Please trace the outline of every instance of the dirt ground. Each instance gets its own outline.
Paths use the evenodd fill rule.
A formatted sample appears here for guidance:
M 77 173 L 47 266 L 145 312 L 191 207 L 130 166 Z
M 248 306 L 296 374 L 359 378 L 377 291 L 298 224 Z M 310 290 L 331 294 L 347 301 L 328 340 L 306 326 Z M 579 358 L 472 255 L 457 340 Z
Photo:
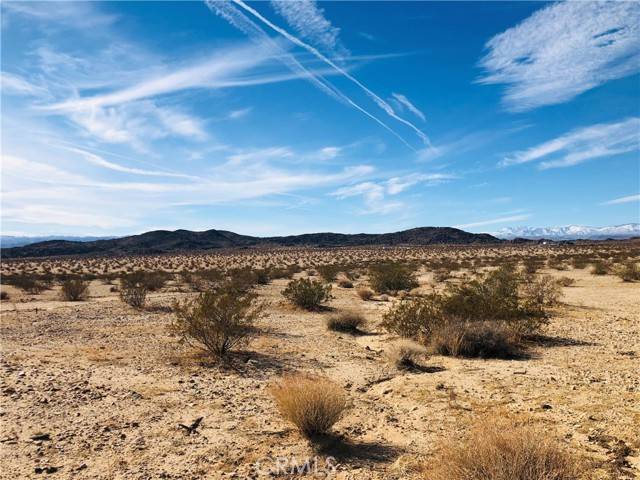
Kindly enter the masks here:
M 554 311 L 544 337 L 532 347 L 534 355 L 528 360 L 478 360 L 431 356 L 424 371 L 400 372 L 386 365 L 383 354 L 391 337 L 378 326 L 383 312 L 395 301 L 361 301 L 354 288 L 333 287 L 330 310 L 360 310 L 369 321 L 365 334 L 355 336 L 327 331 L 324 321 L 331 311 L 307 312 L 288 306 L 281 294 L 289 280 L 279 279 L 255 288 L 261 298 L 269 302 L 268 315 L 259 322 L 260 333 L 224 367 L 196 351 L 179 344 L 169 330 L 172 300 L 194 296 L 172 281 L 161 292 L 151 294 L 143 312 L 127 306 L 101 281 L 93 280 L 87 302 L 60 302 L 56 288 L 31 296 L 6 285 L 9 299 L 1 302 L 2 324 L 0 439 L 1 478 L 189 479 L 208 478 L 270 478 L 275 467 L 311 459 L 311 471 L 299 477 L 354 479 L 419 479 L 418 466 L 434 457 L 442 440 L 462 437 L 479 418 L 502 416 L 522 418 L 543 426 L 582 459 L 588 479 L 623 479 L 640 477 L 640 282 L 624 282 L 614 275 L 592 275 L 587 268 L 562 271 L 544 269 L 539 273 L 574 278 L 575 285 L 563 288 L 562 303 Z M 284 373 L 295 371 L 321 373 L 343 385 L 353 406 L 335 428 L 342 440 L 318 454 L 277 413 L 267 387 Z M 421 270 L 421 289 L 428 291 L 436 283 L 431 272 Z M 178 424 L 188 425 L 201 416 L 203 420 L 193 435 Z M 2 266 L 5 273 L 26 267 L 19 263 Z M 241 265 L 243 253 L 236 253 L 233 262 Z M 97 267 L 102 271 L 109 260 L 100 260 Z M 472 258 L 473 250 L 456 253 Z M 354 284 L 366 284 L 366 277 L 360 277 Z

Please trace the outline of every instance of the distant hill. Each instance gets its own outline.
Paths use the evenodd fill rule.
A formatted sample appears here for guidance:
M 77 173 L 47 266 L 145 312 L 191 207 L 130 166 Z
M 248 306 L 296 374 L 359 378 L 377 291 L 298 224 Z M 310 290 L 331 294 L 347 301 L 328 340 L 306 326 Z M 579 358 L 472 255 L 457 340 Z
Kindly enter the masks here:
M 24 236 L 0 235 L 0 248 L 8 248 L 21 246 L 52 240 L 65 240 L 83 242 L 105 239 L 111 239 L 116 237 L 110 236 L 56 236 L 52 235 L 46 236 Z
M 125 255 L 170 253 L 174 252 L 203 251 L 224 248 L 275 247 L 331 247 L 454 244 L 485 244 L 500 243 L 500 240 L 488 234 L 476 234 L 449 227 L 421 227 L 394 233 L 382 234 L 354 234 L 320 233 L 264 238 L 241 235 L 229 231 L 215 230 L 196 232 L 185 230 L 168 231 L 162 230 L 147 232 L 142 234 L 106 240 L 86 241 L 53 240 L 12 248 L 2 248 L 1 255 L 6 258 L 44 257 L 68 255 Z
M 508 239 L 522 238 L 526 239 L 573 240 L 594 240 L 617 239 L 626 239 L 640 236 L 640 224 L 636 223 L 631 223 L 615 226 L 595 227 L 575 225 L 562 226 L 558 227 L 524 227 L 504 228 L 493 234 L 499 238 Z

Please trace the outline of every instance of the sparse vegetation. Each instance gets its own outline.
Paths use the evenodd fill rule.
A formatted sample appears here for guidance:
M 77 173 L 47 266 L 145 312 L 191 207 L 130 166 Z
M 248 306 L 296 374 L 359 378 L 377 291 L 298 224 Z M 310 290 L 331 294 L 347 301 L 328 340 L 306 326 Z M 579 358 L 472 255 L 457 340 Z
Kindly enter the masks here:
M 263 314 L 264 306 L 256 301 L 256 296 L 250 293 L 240 294 L 233 290 L 220 289 L 222 290 L 200 293 L 196 299 L 174 304 L 174 309 L 176 317 L 172 327 L 174 332 L 178 333 L 183 341 L 189 344 L 200 346 L 215 357 L 222 357 L 230 350 L 244 343 L 254 330 L 253 324 Z
M 353 284 L 350 280 L 344 279 L 343 279 L 338 282 L 338 286 L 342 288 L 353 288 Z
M 635 261 L 631 260 L 626 262 L 619 267 L 617 274 L 623 281 L 627 282 L 640 281 L 640 269 Z
M 284 297 L 297 306 L 309 310 L 313 310 L 317 309 L 330 298 L 331 285 L 326 285 L 321 282 L 305 278 L 290 281 L 286 288 L 282 293 Z
M 322 435 L 326 435 L 332 427 L 343 415 L 349 406 L 348 399 L 342 388 L 327 378 L 323 377 L 300 374 L 284 376 L 277 384 L 273 385 L 270 389 L 279 411 L 283 418 L 295 425 L 303 436 L 312 440 Z
M 0 292 L 0 300 L 8 300 L 10 298 L 8 292 L 7 292 L 3 290 L 1 291 Z
M 372 296 L 373 297 L 374 293 L 371 289 L 362 287 L 361 287 L 356 290 L 357 295 L 363 300 L 366 301 L 371 300 Z
M 343 312 L 329 316 L 326 322 L 327 328 L 334 331 L 352 333 L 356 333 L 362 329 L 366 324 L 366 319 L 361 314 L 354 312 Z
M 89 282 L 78 278 L 75 279 L 70 279 L 66 280 L 62 283 L 61 294 L 63 299 L 69 301 L 80 301 L 85 299 L 88 294 Z
M 592 264 L 591 273 L 594 275 L 607 275 L 609 272 L 609 268 L 604 262 L 600 261 L 597 261 Z
M 449 441 L 441 446 L 439 456 L 429 462 L 426 466 L 425 480 L 577 480 L 580 476 L 579 462 L 567 452 L 565 448 L 542 429 L 499 420 L 493 418 L 481 422 L 471 433 L 465 441 L 461 442 L 457 439 Z
M 323 265 L 316 267 L 316 270 L 325 282 L 330 283 L 334 281 L 341 270 L 341 267 L 337 265 L 327 264 L 328 265 Z
M 370 267 L 369 272 L 369 283 L 374 290 L 379 293 L 385 293 L 394 292 L 402 290 L 410 290 L 418 286 L 415 276 L 414 270 L 408 266 L 398 263 L 381 263 Z

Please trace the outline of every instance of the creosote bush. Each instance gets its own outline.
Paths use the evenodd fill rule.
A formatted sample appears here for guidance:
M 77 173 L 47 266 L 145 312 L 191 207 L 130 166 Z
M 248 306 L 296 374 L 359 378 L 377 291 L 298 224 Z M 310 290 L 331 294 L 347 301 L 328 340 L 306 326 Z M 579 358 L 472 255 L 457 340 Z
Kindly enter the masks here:
M 251 293 L 242 294 L 228 288 L 200 293 L 197 298 L 174 304 L 174 310 L 176 318 L 172 326 L 173 331 L 180 335 L 182 340 L 191 345 L 197 345 L 216 357 L 222 357 L 230 350 L 244 343 L 254 331 L 253 323 L 263 315 L 264 305 L 256 302 L 256 295 Z
M 370 267 L 369 272 L 369 282 L 371 286 L 376 292 L 381 293 L 393 292 L 403 290 L 410 290 L 418 286 L 413 269 L 406 265 L 395 263 L 381 263 Z
M 635 261 L 627 261 L 619 267 L 616 273 L 623 281 L 627 282 L 640 281 L 640 269 Z
M 70 279 L 66 280 L 62 283 L 61 295 L 64 300 L 71 301 L 80 301 L 86 299 L 88 292 L 89 282 L 78 278 L 74 279 Z
M 392 341 L 385 350 L 385 356 L 389 364 L 394 367 L 400 369 L 406 369 L 414 367 L 419 364 L 421 359 L 426 358 L 428 353 L 427 349 L 422 345 L 412 340 L 405 338 Z
M 342 288 L 353 288 L 353 284 L 350 280 L 346 279 L 343 279 L 338 282 L 338 286 Z
M 297 280 L 293 280 L 289 282 L 285 290 L 282 291 L 283 296 L 291 302 L 299 307 L 309 310 L 314 310 L 319 308 L 323 302 L 327 301 L 330 297 L 331 285 L 326 285 L 321 282 L 306 278 L 302 278 Z
M 502 421 L 493 418 L 482 421 L 462 443 L 457 439 L 446 442 L 441 446 L 439 456 L 429 461 L 425 468 L 424 480 L 577 480 L 581 474 L 578 460 L 568 453 L 562 445 L 541 428 L 519 425 L 514 422 Z
M 591 273 L 594 275 L 607 275 L 609 272 L 609 267 L 603 262 L 599 261 L 592 263 Z
M 312 440 L 322 435 L 326 435 L 334 424 L 340 419 L 349 407 L 348 397 L 342 388 L 327 378 L 323 377 L 299 374 L 285 376 L 269 389 L 281 415 L 288 421 L 294 424 L 303 436 Z
M 316 270 L 325 282 L 330 283 L 334 281 L 341 270 L 341 267 L 337 265 L 327 264 L 328 265 L 323 265 L 316 267 Z
M 366 319 L 361 314 L 354 312 L 343 312 L 329 316 L 326 322 L 327 328 L 334 331 L 352 333 L 356 333 L 362 329 L 366 324 Z
M 122 276 L 120 279 L 120 299 L 124 302 L 135 308 L 140 309 L 144 307 L 146 301 L 146 297 L 148 289 L 145 280 L 145 276 L 143 272 L 135 272 Z

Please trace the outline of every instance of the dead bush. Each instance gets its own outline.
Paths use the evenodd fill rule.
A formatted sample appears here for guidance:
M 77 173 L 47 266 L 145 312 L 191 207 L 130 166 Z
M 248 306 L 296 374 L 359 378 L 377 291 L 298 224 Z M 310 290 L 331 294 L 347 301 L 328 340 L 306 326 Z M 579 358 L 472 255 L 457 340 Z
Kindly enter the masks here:
M 294 280 L 289 282 L 285 290 L 282 291 L 283 296 L 297 306 L 309 310 L 314 310 L 319 308 L 323 302 L 327 301 L 330 297 L 331 285 L 326 285 L 321 282 L 305 278 Z
M 295 425 L 303 436 L 309 439 L 313 439 L 321 435 L 327 434 L 331 428 L 343 415 L 349 406 L 347 395 L 342 388 L 327 378 L 323 377 L 300 374 L 284 376 L 279 382 L 271 387 L 270 391 L 273 396 L 279 411 L 283 418 Z
M 419 364 L 422 359 L 427 357 L 427 349 L 422 345 L 409 339 L 404 338 L 396 340 L 390 343 L 387 349 L 385 349 L 385 356 L 389 364 L 394 367 L 400 369 L 405 369 L 414 367 Z
M 362 329 L 366 324 L 366 319 L 360 314 L 356 312 L 342 312 L 328 317 L 326 323 L 328 329 L 334 331 L 352 333 L 356 333 Z
M 66 280 L 62 283 L 61 295 L 64 300 L 71 301 L 80 301 L 86 299 L 88 294 L 89 282 L 78 278 L 74 279 L 70 279 Z
M 240 294 L 235 291 L 222 289 L 217 291 L 202 292 L 197 298 L 180 303 L 176 302 L 174 306 L 176 318 L 172 326 L 173 331 L 180 335 L 183 341 L 191 345 L 195 344 L 216 357 L 222 357 L 231 349 L 244 343 L 253 331 L 253 324 L 262 314 L 265 306 L 255 302 L 256 298 L 255 294 Z
M 362 300 L 367 301 L 371 299 L 373 297 L 374 293 L 371 289 L 362 287 L 361 287 L 356 290 L 357 295 L 358 295 Z
M 406 265 L 395 263 L 382 263 L 370 267 L 369 272 L 369 282 L 371 286 L 376 292 L 381 293 L 393 292 L 403 290 L 410 290 L 418 286 L 414 270 Z
M 135 308 L 140 309 L 144 307 L 146 300 L 147 290 L 147 286 L 145 282 L 145 276 L 143 272 L 135 272 L 122 276 L 120 279 L 120 297 L 122 301 Z
M 425 480 L 577 480 L 581 474 L 578 460 L 568 453 L 564 447 L 543 429 L 518 424 L 512 421 L 502 421 L 492 418 L 481 422 L 462 443 L 457 439 L 446 442 L 439 448 L 440 454 L 425 466 Z
M 526 350 L 519 333 L 514 327 L 502 322 L 490 321 L 481 321 L 469 322 L 452 320 L 444 323 L 435 328 L 428 340 L 429 350 L 433 353 L 447 356 L 473 358 L 490 358 L 507 359 L 520 358 L 526 356 Z
M 560 286 L 565 287 L 570 287 L 574 285 L 575 285 L 575 279 L 568 277 L 564 276 L 559 278 L 556 281 Z

